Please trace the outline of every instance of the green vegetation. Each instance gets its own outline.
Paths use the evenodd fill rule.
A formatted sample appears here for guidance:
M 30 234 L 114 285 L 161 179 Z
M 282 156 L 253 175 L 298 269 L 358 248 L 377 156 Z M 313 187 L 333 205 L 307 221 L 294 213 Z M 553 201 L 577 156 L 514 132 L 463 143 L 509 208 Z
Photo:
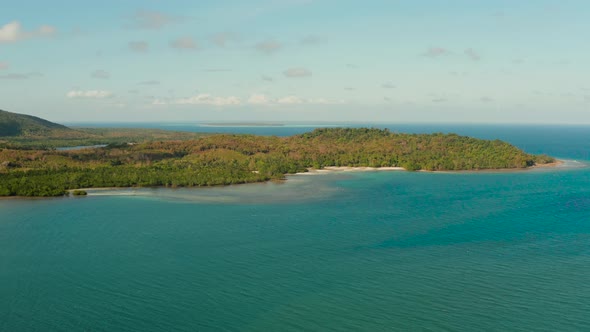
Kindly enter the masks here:
M 40 118 L 28 115 L 13 113 L 0 110 L 0 137 L 14 137 L 16 136 L 29 137 L 53 135 L 53 134 L 67 136 L 72 130 L 62 125 L 56 124 Z
M 54 149 L 62 147 L 89 146 L 107 144 L 122 144 L 153 141 L 180 140 L 186 140 L 195 139 L 209 134 L 182 132 L 178 132 L 155 129 L 123 128 L 77 128 L 73 133 L 68 131 L 66 136 L 63 132 L 53 132 L 53 134 L 46 136 L 30 136 L 0 137 L 0 148 L 38 150 L 43 150 Z
M 131 128 L 70 128 L 32 116 L 8 112 L 0 110 L 0 148 L 15 149 L 44 150 L 62 147 L 87 146 L 106 144 L 122 144 L 153 141 L 180 140 L 196 139 L 206 135 L 201 133 L 178 132 L 155 129 Z
M 83 190 L 74 190 L 70 193 L 74 196 L 86 196 L 87 194 L 87 192 Z
M 371 167 L 400 166 L 410 170 L 476 170 L 510 168 L 517 169 L 554 161 L 551 157 L 530 155 L 507 143 L 498 140 L 492 141 L 476 139 L 452 134 L 398 134 L 385 130 L 361 128 L 333 128 L 329 129 L 318 129 L 306 134 L 283 138 L 248 135 L 209 135 L 194 139 L 153 141 L 153 137 L 138 144 L 118 143 L 102 148 L 67 151 L 44 150 L 0 149 L 0 196 L 60 196 L 72 189 L 102 187 L 163 186 L 175 187 L 191 186 L 209 186 L 257 182 L 284 178 L 285 174 L 305 171 L 309 168 L 321 168 L 329 166 L 367 166 Z

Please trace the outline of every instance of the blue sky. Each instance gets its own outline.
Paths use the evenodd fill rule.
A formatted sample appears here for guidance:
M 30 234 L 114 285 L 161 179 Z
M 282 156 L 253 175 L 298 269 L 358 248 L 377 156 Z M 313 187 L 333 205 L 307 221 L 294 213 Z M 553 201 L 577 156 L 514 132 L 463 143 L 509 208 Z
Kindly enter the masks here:
M 191 121 L 363 121 L 408 122 L 545 123 L 590 123 L 590 44 L 587 36 L 590 31 L 590 2 L 581 0 L 474 1 L 470 0 L 378 1 L 319 0 L 185 1 L 134 0 L 89 2 L 69 1 L 25 1 L 2 4 L 0 15 L 0 109 L 31 114 L 62 122 Z

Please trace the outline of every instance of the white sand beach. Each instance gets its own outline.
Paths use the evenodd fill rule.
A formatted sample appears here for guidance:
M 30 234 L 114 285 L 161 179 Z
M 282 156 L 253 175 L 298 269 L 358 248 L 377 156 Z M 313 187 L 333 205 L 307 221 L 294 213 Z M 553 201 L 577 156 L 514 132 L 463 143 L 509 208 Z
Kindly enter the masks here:
M 321 169 L 316 169 L 312 168 L 308 169 L 308 172 L 301 172 L 296 174 L 305 175 L 312 175 L 328 173 L 339 172 L 357 172 L 380 171 L 405 171 L 404 167 L 359 167 L 337 166 L 329 166 Z
M 556 160 L 554 163 L 536 165 L 531 167 L 523 168 L 492 169 L 470 170 L 459 170 L 437 171 L 419 170 L 419 172 L 446 173 L 460 173 L 503 172 L 517 172 L 535 170 L 533 169 L 554 168 L 558 167 L 561 168 L 575 168 L 584 167 L 585 164 L 570 160 Z M 301 175 L 314 175 L 338 172 L 362 172 L 385 171 L 406 171 L 406 169 L 402 167 L 360 167 L 338 166 L 328 166 L 321 169 L 309 168 L 307 172 L 295 173 Z

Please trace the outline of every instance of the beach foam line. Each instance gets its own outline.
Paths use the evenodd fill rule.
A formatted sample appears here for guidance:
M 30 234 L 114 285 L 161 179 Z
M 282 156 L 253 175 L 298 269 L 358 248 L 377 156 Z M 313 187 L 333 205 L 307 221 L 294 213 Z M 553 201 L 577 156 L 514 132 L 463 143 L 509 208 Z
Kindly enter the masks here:
M 535 166 L 538 167 L 547 167 L 566 168 L 585 168 L 590 166 L 590 164 L 586 161 L 581 161 L 569 159 L 563 159 L 559 160 L 555 161 L 557 162 L 551 164 Z
M 334 166 L 328 166 L 330 167 L 325 167 L 324 170 L 333 171 L 405 171 L 405 168 L 401 167 L 356 167 Z

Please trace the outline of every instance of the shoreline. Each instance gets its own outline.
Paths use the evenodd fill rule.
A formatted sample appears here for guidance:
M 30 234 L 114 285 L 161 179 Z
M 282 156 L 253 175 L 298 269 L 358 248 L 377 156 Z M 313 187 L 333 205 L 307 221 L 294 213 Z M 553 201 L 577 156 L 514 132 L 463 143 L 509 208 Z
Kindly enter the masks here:
M 307 172 L 298 172 L 293 175 L 309 175 L 326 173 L 339 172 L 360 172 L 383 171 L 406 171 L 406 169 L 402 167 L 367 167 L 361 166 L 357 167 L 343 166 L 328 166 L 321 169 L 309 168 L 308 167 Z
M 553 167 L 557 167 L 561 165 L 565 164 L 566 161 L 562 160 L 560 160 L 556 159 L 555 162 L 551 163 L 544 164 L 538 165 L 534 165 L 528 168 L 540 168 Z
M 408 171 L 402 167 L 376 167 L 354 166 L 328 166 L 321 169 L 309 168 L 307 172 L 299 172 L 294 175 L 307 175 L 322 174 L 340 172 L 364 172 L 387 171 Z M 557 160 L 552 163 L 536 165 L 523 168 L 510 168 L 488 169 L 466 170 L 442 170 L 438 171 L 422 170 L 418 170 L 415 172 L 438 173 L 492 173 L 497 172 L 501 173 L 508 172 L 514 172 L 531 171 L 535 169 L 554 168 L 564 165 L 567 162 L 563 160 Z
M 100 191 L 140 189 L 156 189 L 167 188 L 171 189 L 186 188 L 201 188 L 199 189 L 225 187 L 249 184 L 262 184 L 272 182 L 277 180 L 264 181 L 227 185 L 184 187 L 170 187 L 162 186 L 140 187 L 105 187 L 79 188 L 66 190 L 70 195 L 41 197 L 35 196 L 0 196 L 0 200 L 7 199 L 43 199 L 68 198 L 72 199 L 90 196 L 102 196 L 102 193 L 93 193 L 89 192 L 87 195 L 79 196 L 73 196 L 71 193 L 76 190 L 89 191 Z M 279 182 L 288 181 L 288 176 L 309 175 L 314 175 L 338 173 L 371 172 L 403 171 L 408 172 L 404 167 L 370 167 L 360 166 L 356 167 L 352 166 L 328 166 L 321 169 L 309 168 L 307 172 L 302 172 L 291 174 L 285 174 L 285 180 L 278 180 Z M 575 160 L 556 160 L 555 162 L 546 164 L 536 165 L 525 168 L 484 169 L 476 170 L 459 170 L 437 171 L 419 170 L 416 172 L 433 173 L 454 173 L 458 174 L 495 173 L 514 173 L 532 171 L 539 169 L 549 169 L 563 167 L 569 162 L 581 163 Z

